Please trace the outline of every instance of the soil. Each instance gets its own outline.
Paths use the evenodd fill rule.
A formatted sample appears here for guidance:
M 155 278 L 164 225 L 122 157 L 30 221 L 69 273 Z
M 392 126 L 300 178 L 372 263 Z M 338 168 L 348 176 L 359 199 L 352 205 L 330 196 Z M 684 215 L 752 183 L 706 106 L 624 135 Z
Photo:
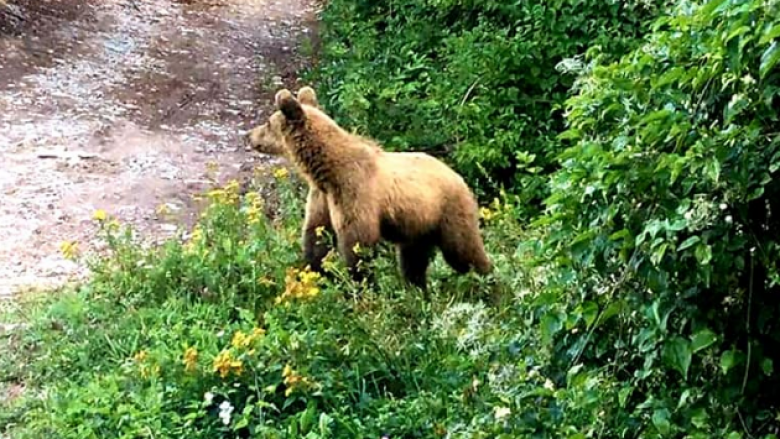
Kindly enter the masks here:
M 296 74 L 307 60 L 300 48 L 313 36 L 316 11 L 312 0 L 0 0 L 0 221 L 0 301 L 8 298 L 22 288 L 55 286 L 87 274 L 84 267 L 65 259 L 58 248 L 63 241 L 77 241 L 82 251 L 95 248 L 93 212 L 100 208 L 123 223 L 129 224 L 146 239 L 158 241 L 173 235 L 181 227 L 191 225 L 198 212 L 191 197 L 209 186 L 208 162 L 217 163 L 219 183 L 235 178 L 243 179 L 257 166 L 265 166 L 273 159 L 245 151 L 241 133 L 268 116 L 274 92 L 280 87 L 299 88 Z M 161 216 L 156 212 L 163 203 L 172 214 Z

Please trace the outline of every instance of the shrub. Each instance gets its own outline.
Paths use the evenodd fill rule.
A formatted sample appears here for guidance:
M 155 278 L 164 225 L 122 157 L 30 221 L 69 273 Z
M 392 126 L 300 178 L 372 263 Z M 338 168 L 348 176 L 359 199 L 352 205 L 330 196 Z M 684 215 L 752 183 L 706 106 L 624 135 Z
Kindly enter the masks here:
M 323 54 L 312 76 L 321 91 L 323 103 L 339 122 L 375 136 L 393 150 L 423 150 L 446 158 L 484 195 L 495 195 L 499 187 L 515 190 L 532 212 L 546 193 L 545 178 L 555 167 L 554 158 L 560 149 L 555 137 L 563 128 L 561 106 L 576 75 L 555 67 L 563 61 L 583 54 L 588 48 L 598 47 L 612 57 L 626 53 L 647 30 L 652 18 L 660 14 L 668 0 L 609 1 L 581 0 L 507 2 L 503 1 L 397 0 L 383 2 L 330 0 L 323 11 Z
M 780 165 L 780 140 L 777 129 L 780 87 L 779 6 L 777 2 L 712 0 L 702 5 L 683 1 L 672 16 L 660 19 L 645 45 L 616 63 L 600 61 L 577 84 L 578 94 L 567 103 L 569 130 L 561 136 L 573 140 L 575 144 L 560 155 L 562 169 L 553 176 L 547 216 L 537 223 L 549 226 L 550 239 L 546 243 L 557 264 L 577 273 L 560 306 L 591 322 L 587 334 L 558 334 L 556 345 L 574 362 L 583 355 L 588 364 L 611 368 L 620 379 L 620 411 L 612 413 L 616 437 L 637 437 L 626 429 L 646 423 L 640 437 L 775 437 L 759 435 L 779 432 L 776 420 L 778 379 L 773 365 L 778 364 L 780 293 L 777 288 L 778 190 L 776 171 Z M 544 318 L 558 330 L 562 325 L 553 313 Z

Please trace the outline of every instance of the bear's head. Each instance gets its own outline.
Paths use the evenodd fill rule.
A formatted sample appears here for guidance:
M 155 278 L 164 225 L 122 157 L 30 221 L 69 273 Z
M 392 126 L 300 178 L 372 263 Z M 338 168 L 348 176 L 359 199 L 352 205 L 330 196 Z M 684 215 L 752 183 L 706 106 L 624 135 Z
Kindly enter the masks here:
M 286 155 L 285 142 L 285 132 L 296 123 L 302 123 L 305 119 L 305 113 L 302 105 L 319 108 L 316 93 L 311 87 L 306 86 L 300 89 L 296 99 L 289 90 L 285 89 L 278 91 L 275 97 L 275 102 L 278 110 L 273 113 L 267 122 L 250 130 L 245 137 L 245 142 L 254 150 L 261 153 L 277 156 Z

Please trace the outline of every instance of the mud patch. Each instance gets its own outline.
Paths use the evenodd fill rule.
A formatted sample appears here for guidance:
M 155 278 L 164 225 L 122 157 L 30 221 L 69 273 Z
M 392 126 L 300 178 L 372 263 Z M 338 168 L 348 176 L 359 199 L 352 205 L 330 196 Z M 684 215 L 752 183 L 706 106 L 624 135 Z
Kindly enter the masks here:
M 128 223 L 150 242 L 159 242 L 193 223 L 198 210 L 191 196 L 210 185 L 206 163 L 215 162 L 219 169 L 216 179 L 221 183 L 236 177 L 246 182 L 256 166 L 263 166 L 274 159 L 245 153 L 240 133 L 268 115 L 274 91 L 282 85 L 296 88 L 297 72 L 306 61 L 298 49 L 315 14 L 308 0 L 227 0 L 223 1 L 123 0 L 83 1 L 77 0 L 51 0 L 65 9 L 50 22 L 48 34 L 23 28 L 15 34 L 0 36 L 0 48 L 13 46 L 19 57 L 36 57 L 32 53 L 41 49 L 50 55 L 47 62 L 30 62 L 19 68 L 8 68 L 9 60 L 0 58 L 0 133 L 0 196 L 5 200 L 0 206 L 0 297 L 26 284 L 55 285 L 87 274 L 84 267 L 64 259 L 58 251 L 61 241 L 77 241 L 83 251 L 97 250 L 93 237 L 96 227 L 91 218 L 94 211 L 100 208 L 123 223 Z M 165 203 L 172 215 L 157 216 L 157 208 Z M 25 42 L 36 41 L 34 50 Z

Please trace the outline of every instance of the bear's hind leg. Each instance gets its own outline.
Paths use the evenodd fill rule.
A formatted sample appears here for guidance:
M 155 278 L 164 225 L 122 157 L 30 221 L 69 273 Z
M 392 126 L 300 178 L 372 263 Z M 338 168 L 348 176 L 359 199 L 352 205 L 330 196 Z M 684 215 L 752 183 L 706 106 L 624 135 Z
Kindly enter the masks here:
M 448 221 L 443 225 L 440 243 L 440 247 L 445 260 L 458 274 L 464 274 L 472 269 L 481 274 L 489 274 L 492 270 L 492 264 L 486 252 L 476 221 L 471 222 L 470 221 Z
M 398 245 L 399 264 L 403 275 L 406 281 L 424 291 L 427 291 L 427 270 L 434 255 L 435 248 L 433 244 L 430 240 L 424 240 L 411 243 Z

